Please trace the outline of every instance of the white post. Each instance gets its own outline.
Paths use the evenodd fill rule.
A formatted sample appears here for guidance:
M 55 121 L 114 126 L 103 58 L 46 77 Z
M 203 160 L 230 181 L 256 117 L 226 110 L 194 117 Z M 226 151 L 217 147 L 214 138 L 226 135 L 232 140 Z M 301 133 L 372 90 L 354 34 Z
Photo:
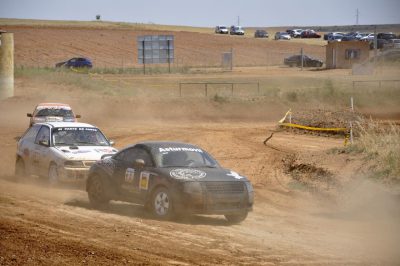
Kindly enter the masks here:
M 350 101 L 351 99 L 351 111 L 354 112 L 354 104 L 353 97 L 351 97 Z
M 14 95 L 14 42 L 13 33 L 0 33 L 0 100 L 15 96 Z
M 350 143 L 353 144 L 353 131 L 352 122 L 350 122 Z

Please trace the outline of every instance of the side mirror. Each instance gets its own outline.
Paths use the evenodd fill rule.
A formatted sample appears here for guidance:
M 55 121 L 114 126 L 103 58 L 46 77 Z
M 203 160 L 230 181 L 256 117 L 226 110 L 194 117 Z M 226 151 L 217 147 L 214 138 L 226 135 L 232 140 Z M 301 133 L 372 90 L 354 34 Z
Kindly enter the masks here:
M 136 159 L 134 163 L 134 166 L 138 168 L 143 168 L 145 165 L 145 163 L 143 159 Z
M 15 139 L 13 140 L 16 140 L 18 142 L 21 138 L 21 136 L 17 136 L 13 138 Z
M 27 117 L 32 117 L 32 114 L 31 113 L 27 113 Z
M 40 145 L 48 147 L 49 145 L 49 141 L 47 140 L 40 140 L 39 142 L 39 146 Z
M 74 117 L 78 118 L 81 118 L 81 115 L 77 115 Z
M 113 146 L 114 146 L 115 142 L 113 140 L 109 140 L 110 145 Z

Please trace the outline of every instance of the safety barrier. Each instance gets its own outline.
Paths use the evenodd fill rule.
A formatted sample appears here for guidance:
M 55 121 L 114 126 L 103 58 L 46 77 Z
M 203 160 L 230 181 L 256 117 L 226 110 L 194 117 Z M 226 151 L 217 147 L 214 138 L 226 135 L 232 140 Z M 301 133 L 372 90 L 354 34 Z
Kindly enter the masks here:
M 278 121 L 279 126 L 291 128 L 296 128 L 306 130 L 324 132 L 328 132 L 343 133 L 345 137 L 344 141 L 344 145 L 345 147 L 348 143 L 352 135 L 352 127 L 350 122 L 350 128 L 323 128 L 307 126 L 296 124 L 291 122 L 291 109 L 290 109 L 281 120 Z M 285 123 L 284 121 L 286 120 L 287 116 L 289 116 L 289 123 Z

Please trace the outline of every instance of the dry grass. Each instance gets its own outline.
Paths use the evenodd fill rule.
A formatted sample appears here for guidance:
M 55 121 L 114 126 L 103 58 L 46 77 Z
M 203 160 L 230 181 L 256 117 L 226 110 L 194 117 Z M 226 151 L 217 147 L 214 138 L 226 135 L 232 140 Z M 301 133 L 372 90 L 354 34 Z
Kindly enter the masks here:
M 373 121 L 369 121 L 366 123 L 360 123 L 358 127 L 360 131 L 360 135 L 354 147 L 353 147 L 356 151 L 366 153 L 366 159 L 372 163 L 374 169 L 372 176 L 381 179 L 389 183 L 400 183 L 400 126 L 393 124 L 385 125 Z
M 134 23 L 122 22 L 100 21 L 76 21 L 54 20 L 45 20 L 23 19 L 10 19 L 0 18 L 0 25 L 9 26 L 24 26 L 47 27 L 77 28 L 108 29 L 118 29 L 141 30 L 171 31 L 183 31 L 192 32 L 209 33 L 213 33 L 214 29 L 210 28 L 202 27 L 180 26 L 174 25 L 162 25 L 156 24 Z

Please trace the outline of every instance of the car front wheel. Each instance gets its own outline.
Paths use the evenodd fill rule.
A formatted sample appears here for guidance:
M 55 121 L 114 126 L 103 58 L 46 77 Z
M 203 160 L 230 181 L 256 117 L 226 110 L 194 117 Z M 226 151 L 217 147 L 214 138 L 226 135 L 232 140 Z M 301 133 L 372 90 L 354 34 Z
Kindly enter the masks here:
M 156 218 L 164 220 L 169 220 L 173 218 L 174 216 L 173 203 L 170 192 L 169 191 L 166 187 L 161 187 L 157 189 L 153 192 L 151 204 L 153 214 Z
M 55 163 L 51 163 L 49 167 L 48 176 L 48 181 L 50 185 L 55 185 L 59 182 L 59 178 L 57 166 Z
M 89 180 L 88 179 L 87 189 L 89 201 L 92 206 L 96 208 L 102 207 L 106 206 L 109 202 L 110 200 L 109 196 L 107 192 L 108 182 L 106 182 L 104 178 L 103 179 L 100 175 L 94 174 L 96 175 L 91 176 Z
M 15 165 L 15 178 L 18 180 L 23 178 L 26 174 L 25 164 L 22 158 L 18 158 Z
M 239 214 L 236 214 L 224 215 L 227 221 L 232 224 L 237 224 L 243 221 L 247 218 L 248 212 L 249 211 L 245 211 Z

